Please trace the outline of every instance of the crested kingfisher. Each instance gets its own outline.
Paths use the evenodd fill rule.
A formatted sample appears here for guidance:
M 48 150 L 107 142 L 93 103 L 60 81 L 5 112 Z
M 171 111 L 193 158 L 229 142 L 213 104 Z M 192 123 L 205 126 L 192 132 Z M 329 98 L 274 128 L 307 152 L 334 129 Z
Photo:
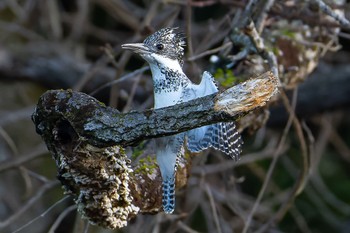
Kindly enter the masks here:
M 218 88 L 211 73 L 204 71 L 200 84 L 193 84 L 183 71 L 185 38 L 182 33 L 178 32 L 176 28 L 164 28 L 147 37 L 142 43 L 123 44 L 121 48 L 130 50 L 138 54 L 147 61 L 150 66 L 153 80 L 154 92 L 154 108 L 156 109 L 174 105 L 218 92 Z M 161 172 L 163 197 L 162 201 L 164 213 L 171 214 L 175 208 L 175 177 L 177 160 L 178 156 L 183 156 L 183 145 L 186 137 L 186 145 L 188 150 L 192 152 L 199 152 L 210 147 L 223 152 L 236 160 L 238 159 L 242 149 L 243 142 L 233 122 L 223 122 L 196 128 L 186 132 L 155 139 L 157 162 Z

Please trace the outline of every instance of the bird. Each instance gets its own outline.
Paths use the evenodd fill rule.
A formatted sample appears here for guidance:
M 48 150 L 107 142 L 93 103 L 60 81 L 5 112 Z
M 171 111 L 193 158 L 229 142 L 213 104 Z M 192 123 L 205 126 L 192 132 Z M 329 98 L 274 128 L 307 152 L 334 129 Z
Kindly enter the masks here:
M 184 34 L 176 27 L 167 27 L 159 30 L 149 36 L 141 43 L 130 43 L 121 45 L 123 49 L 130 50 L 139 55 L 149 64 L 152 75 L 153 82 L 154 102 L 154 109 L 171 106 L 216 93 L 219 91 L 213 76 L 205 70 L 199 84 L 195 84 L 187 77 L 182 68 L 184 63 L 184 48 L 186 44 Z M 190 152 L 199 152 L 211 147 L 228 155 L 237 161 L 242 150 L 242 146 L 243 142 L 234 122 L 222 122 L 204 126 L 170 136 L 155 139 L 155 147 L 157 162 L 160 169 L 162 180 L 162 199 L 163 211 L 167 214 L 173 213 L 175 209 L 175 182 L 177 159 L 184 154 L 184 143 Z

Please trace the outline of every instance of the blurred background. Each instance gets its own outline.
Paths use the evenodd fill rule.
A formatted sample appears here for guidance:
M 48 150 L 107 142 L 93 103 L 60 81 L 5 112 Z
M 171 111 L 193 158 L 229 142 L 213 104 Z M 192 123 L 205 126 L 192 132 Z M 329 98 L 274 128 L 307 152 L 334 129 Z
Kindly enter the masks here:
M 339 23 L 319 8 L 319 1 L 248 1 L 220 0 L 128 0 L 2 0 L 0 4 L 0 232 L 223 232 L 350 232 L 350 64 L 349 25 Z M 201 73 L 206 69 L 214 75 L 222 90 L 271 69 L 271 64 L 278 68 L 281 82 L 281 93 L 266 107 L 249 114 L 238 122 L 245 143 L 241 160 L 235 163 L 221 153 L 209 150 L 193 157 L 187 186 L 177 192 L 177 207 L 175 215 L 140 215 L 130 221 L 127 227 L 117 230 L 108 230 L 95 226 L 87 226 L 76 212 L 73 200 L 65 197 L 56 176 L 56 166 L 42 139 L 37 135 L 31 117 L 38 99 L 48 89 L 71 89 L 84 92 L 123 112 L 153 108 L 152 80 L 147 65 L 140 57 L 121 50 L 120 44 L 141 41 L 151 33 L 166 26 L 178 26 L 187 37 L 185 72 L 194 82 L 199 82 Z M 256 51 L 245 31 L 248 19 L 252 19 L 263 40 L 265 49 Z M 336 12 L 349 18 L 349 1 L 326 1 Z M 268 51 L 276 57 L 276 63 L 266 62 Z M 128 148 L 129 156 L 135 156 L 135 150 Z M 139 156 L 151 156 L 147 149 Z M 137 148 L 143 150 L 147 142 Z

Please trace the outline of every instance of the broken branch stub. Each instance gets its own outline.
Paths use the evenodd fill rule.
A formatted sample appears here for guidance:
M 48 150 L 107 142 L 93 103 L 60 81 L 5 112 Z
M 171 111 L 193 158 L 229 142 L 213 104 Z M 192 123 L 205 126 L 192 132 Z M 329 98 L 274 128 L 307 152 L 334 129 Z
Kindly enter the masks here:
M 165 108 L 148 110 L 141 112 L 120 113 L 115 109 L 106 106 L 95 99 L 85 94 L 77 92 L 60 90 L 49 91 L 42 95 L 32 116 L 37 131 L 42 137 L 56 162 L 58 170 L 58 177 L 68 194 L 72 195 L 78 207 L 78 211 L 93 224 L 108 228 L 119 228 L 127 225 L 127 221 L 139 213 L 152 213 L 161 211 L 161 182 L 159 169 L 152 164 L 150 169 L 138 169 L 142 166 L 131 167 L 129 160 L 121 147 L 135 144 L 141 140 L 175 134 L 205 125 L 225 121 L 233 121 L 245 114 L 257 108 L 264 106 L 278 90 L 278 79 L 268 72 L 237 85 L 217 95 L 211 95 L 184 103 Z M 185 184 L 190 164 L 186 159 L 181 159 L 176 177 L 181 177 L 181 183 L 177 182 L 176 187 L 180 188 Z
M 279 80 L 269 71 L 257 77 L 241 83 L 233 87 L 228 89 L 216 97 L 214 108 L 215 112 L 224 112 L 230 115 L 243 115 L 257 108 L 264 106 L 270 99 L 273 96 L 278 92 Z

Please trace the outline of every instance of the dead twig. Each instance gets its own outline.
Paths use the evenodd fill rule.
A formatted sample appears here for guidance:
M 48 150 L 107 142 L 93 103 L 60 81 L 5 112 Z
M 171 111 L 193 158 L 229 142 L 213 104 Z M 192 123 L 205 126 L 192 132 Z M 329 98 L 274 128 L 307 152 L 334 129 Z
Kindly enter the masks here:
M 2 229 L 8 226 L 18 219 L 19 217 L 31 207 L 35 204 L 35 202 L 42 198 L 43 195 L 50 189 L 54 187 L 59 184 L 59 181 L 57 180 L 53 181 L 51 181 L 45 184 L 38 190 L 36 194 L 32 197 L 18 210 L 12 215 L 3 221 L 0 222 L 0 229 Z
M 340 23 L 341 26 L 348 28 L 350 27 L 350 22 L 346 18 L 342 16 L 337 13 L 332 9 L 325 3 L 321 0 L 314 0 L 315 3 L 318 4 L 319 7 L 322 11 L 330 16 Z
M 249 228 L 253 218 L 253 216 L 257 209 L 264 195 L 271 178 L 282 148 L 285 143 L 288 133 L 293 122 L 294 114 L 290 114 L 288 120 L 288 121 L 283 131 L 280 141 L 276 150 L 273 156 L 273 159 L 270 165 L 267 173 L 262 187 L 259 192 L 258 196 L 251 211 L 248 216 L 245 223 L 244 228 L 242 232 L 245 233 L 247 232 Z M 297 92 L 294 92 L 294 102 L 293 100 L 294 106 L 293 110 L 295 107 L 296 100 L 296 96 Z

